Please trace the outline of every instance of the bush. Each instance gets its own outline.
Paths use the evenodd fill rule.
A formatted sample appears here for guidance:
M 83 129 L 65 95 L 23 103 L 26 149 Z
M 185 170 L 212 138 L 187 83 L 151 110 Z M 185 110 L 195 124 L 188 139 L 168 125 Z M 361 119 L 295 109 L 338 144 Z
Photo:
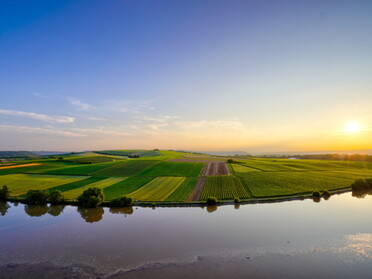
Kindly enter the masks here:
M 9 195 L 10 191 L 9 191 L 7 186 L 5 185 L 1 187 L 3 188 L 1 189 L 0 190 L 0 201 L 6 201 L 9 197 Z
M 229 159 L 228 158 L 227 163 L 233 163 L 235 161 L 233 159 Z
M 353 191 L 367 190 L 368 189 L 371 187 L 366 181 L 366 180 L 360 179 L 356 180 L 351 186 Z M 371 180 L 369 179 L 368 179 L 369 182 Z
M 370 179 L 365 179 L 366 182 L 369 186 L 369 188 L 372 188 L 372 178 L 368 178 Z
M 130 206 L 134 203 L 133 202 L 132 198 L 131 198 L 124 196 L 123 197 L 115 199 L 110 202 L 110 206 L 115 207 L 121 207 Z
M 210 205 L 216 205 L 217 203 L 217 198 L 215 197 L 208 197 L 206 201 L 207 204 Z
M 26 194 L 26 200 L 28 204 L 33 205 L 42 205 L 47 203 L 48 199 L 48 191 L 44 190 L 29 190 Z
M 60 204 L 64 202 L 64 198 L 62 192 L 60 190 L 56 190 L 52 192 L 49 196 L 49 200 L 51 204 Z
M 312 194 L 313 197 L 316 198 L 320 198 L 321 196 L 320 192 L 318 191 L 314 191 Z
M 323 190 L 322 192 L 322 196 L 326 198 L 329 198 L 331 195 L 329 191 L 327 190 Z
M 240 199 L 237 197 L 234 198 L 234 203 L 240 203 Z
M 103 202 L 104 198 L 104 196 L 102 190 L 98 188 L 90 188 L 86 190 L 78 197 L 78 202 L 82 207 L 86 207 L 90 208 L 91 207 L 95 207 L 99 205 Z

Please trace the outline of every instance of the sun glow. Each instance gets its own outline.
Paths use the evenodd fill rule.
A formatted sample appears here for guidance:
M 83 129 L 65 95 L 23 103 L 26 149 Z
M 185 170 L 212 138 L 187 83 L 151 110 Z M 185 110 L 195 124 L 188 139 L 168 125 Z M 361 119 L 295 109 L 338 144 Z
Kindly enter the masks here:
M 351 133 L 358 133 L 361 129 L 361 127 L 359 123 L 353 122 L 351 122 L 347 124 L 345 128 L 345 131 Z

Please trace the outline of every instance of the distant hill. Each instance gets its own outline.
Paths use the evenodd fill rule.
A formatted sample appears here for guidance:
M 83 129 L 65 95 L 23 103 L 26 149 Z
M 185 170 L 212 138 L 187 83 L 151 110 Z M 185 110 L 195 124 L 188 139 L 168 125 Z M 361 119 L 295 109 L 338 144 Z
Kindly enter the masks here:
M 11 158 L 15 157 L 19 158 L 22 157 L 26 157 L 39 156 L 39 154 L 33 152 L 27 151 L 0 151 L 0 158 Z

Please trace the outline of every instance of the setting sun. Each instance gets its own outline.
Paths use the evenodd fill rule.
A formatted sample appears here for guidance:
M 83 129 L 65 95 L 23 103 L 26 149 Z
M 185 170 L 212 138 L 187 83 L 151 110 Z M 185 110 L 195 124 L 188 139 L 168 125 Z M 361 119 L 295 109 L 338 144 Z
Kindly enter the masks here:
M 346 125 L 345 131 L 351 133 L 356 133 L 360 131 L 361 129 L 361 127 L 359 123 L 353 122 L 351 122 Z

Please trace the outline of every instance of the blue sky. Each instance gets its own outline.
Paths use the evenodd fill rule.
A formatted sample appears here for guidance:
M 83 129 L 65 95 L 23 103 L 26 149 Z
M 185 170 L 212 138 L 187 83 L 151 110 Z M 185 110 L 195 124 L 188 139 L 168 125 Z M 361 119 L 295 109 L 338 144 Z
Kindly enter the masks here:
M 170 148 L 204 150 L 288 151 L 350 149 L 368 148 L 371 141 L 372 81 L 372 1 L 366 1 L 177 1 L 146 1 L 138 0 L 94 1 L 32 1 L 2 0 L 0 7 L 0 149 L 55 150 L 75 150 L 129 148 Z M 358 122 L 362 128 L 358 135 L 345 133 L 343 129 L 348 122 Z

